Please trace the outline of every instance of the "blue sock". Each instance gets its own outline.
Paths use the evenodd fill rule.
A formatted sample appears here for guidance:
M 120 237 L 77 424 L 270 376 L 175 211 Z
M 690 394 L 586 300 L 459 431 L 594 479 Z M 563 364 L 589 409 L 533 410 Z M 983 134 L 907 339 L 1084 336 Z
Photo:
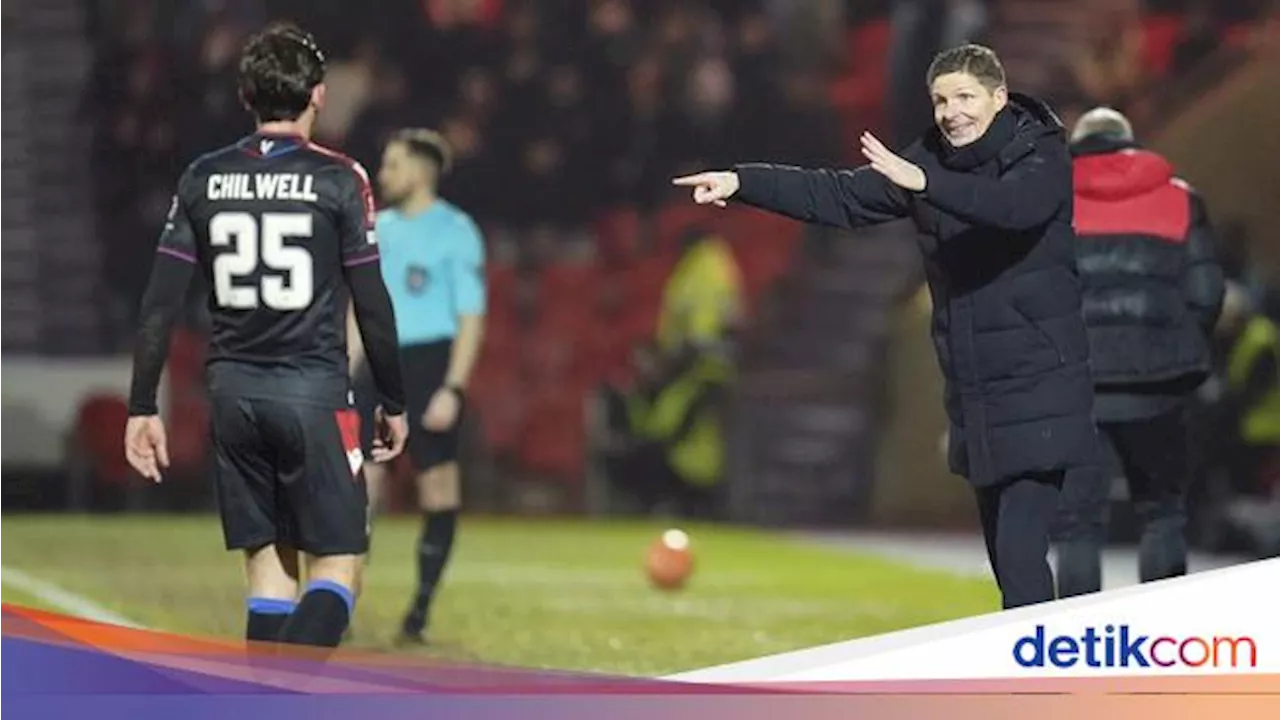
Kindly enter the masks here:
M 281 632 L 281 640 L 286 643 L 299 644 L 320 647 L 335 647 L 339 644 L 354 611 L 355 599 L 353 592 L 340 584 L 327 580 L 318 580 L 308 583 L 305 594 Z
M 295 601 L 275 598 L 251 597 L 246 601 L 247 608 L 246 639 L 251 641 L 266 642 L 277 640 L 286 621 L 296 606 Z
M 262 597 L 249 597 L 247 600 L 247 607 L 249 612 L 267 615 L 286 615 L 292 612 L 296 606 L 296 601 L 291 599 L 266 598 Z
M 306 594 L 318 591 L 328 591 L 337 595 L 341 598 L 347 609 L 348 615 L 354 614 L 355 598 L 352 590 L 334 581 L 321 579 L 309 582 L 306 589 Z

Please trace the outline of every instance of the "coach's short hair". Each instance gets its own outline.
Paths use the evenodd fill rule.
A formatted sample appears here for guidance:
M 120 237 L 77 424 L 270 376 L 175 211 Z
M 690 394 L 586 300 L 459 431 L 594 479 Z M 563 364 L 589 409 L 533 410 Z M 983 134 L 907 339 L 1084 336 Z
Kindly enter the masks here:
M 1004 68 L 996 53 L 988 47 L 975 44 L 968 44 L 942 51 L 935 56 L 927 71 L 927 84 L 931 87 L 938 77 L 951 73 L 964 72 L 972 75 L 990 90 L 1006 85 L 1007 80 Z
M 1118 111 L 1108 107 L 1099 107 L 1086 112 L 1077 122 L 1072 133 L 1072 141 L 1077 142 L 1089 137 L 1105 137 L 1125 142 L 1133 142 L 1135 138 L 1133 127 L 1128 118 Z
M 323 81 L 325 73 L 325 58 L 311 34 L 292 24 L 279 23 L 269 26 L 249 39 L 242 52 L 238 69 L 238 84 L 241 98 L 259 122 L 286 121 L 296 120 L 311 104 L 312 90 Z
M 403 128 L 394 132 L 389 139 L 389 143 L 403 143 L 411 154 L 430 160 L 435 164 L 442 176 L 448 173 L 452 169 L 453 157 L 452 148 L 442 134 L 434 130 L 423 128 Z

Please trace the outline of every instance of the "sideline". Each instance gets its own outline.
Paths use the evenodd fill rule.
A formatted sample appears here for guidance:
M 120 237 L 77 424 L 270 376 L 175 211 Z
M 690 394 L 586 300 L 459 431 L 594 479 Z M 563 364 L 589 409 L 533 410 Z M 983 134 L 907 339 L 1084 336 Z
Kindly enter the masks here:
M 0 582 L 32 595 L 41 601 L 65 613 L 93 621 L 137 629 L 146 629 L 144 626 L 114 612 L 89 598 L 33 576 L 21 570 L 0 566 Z

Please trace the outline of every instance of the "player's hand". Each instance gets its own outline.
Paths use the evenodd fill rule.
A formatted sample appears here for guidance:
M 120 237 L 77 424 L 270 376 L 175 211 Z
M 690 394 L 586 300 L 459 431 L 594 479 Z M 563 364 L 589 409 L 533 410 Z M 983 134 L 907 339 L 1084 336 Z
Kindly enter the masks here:
M 126 458 L 131 466 L 141 475 L 157 483 L 162 482 L 161 471 L 169 466 L 169 459 L 165 429 L 159 417 L 155 415 L 149 416 L 133 416 L 128 419 L 126 428 L 125 445 Z
M 455 392 L 447 388 L 441 388 L 434 393 L 421 419 L 422 426 L 428 430 L 438 432 L 443 432 L 452 428 L 457 421 L 460 410 L 459 398 Z
M 385 463 L 397 457 L 403 450 L 407 441 L 408 433 L 408 426 L 406 413 L 392 416 L 386 415 L 380 405 L 375 411 L 375 434 L 371 451 L 372 459 L 378 463 Z
M 720 171 L 716 172 L 705 172 L 673 179 L 673 185 L 693 188 L 693 199 L 698 205 L 713 204 L 719 207 L 725 207 L 728 201 L 740 188 L 738 173 L 729 171 Z
M 915 192 L 923 191 L 926 187 L 927 181 L 924 171 L 918 166 L 904 159 L 891 151 L 869 132 L 864 132 L 861 137 L 861 148 L 863 156 L 870 162 L 872 168 L 900 187 Z

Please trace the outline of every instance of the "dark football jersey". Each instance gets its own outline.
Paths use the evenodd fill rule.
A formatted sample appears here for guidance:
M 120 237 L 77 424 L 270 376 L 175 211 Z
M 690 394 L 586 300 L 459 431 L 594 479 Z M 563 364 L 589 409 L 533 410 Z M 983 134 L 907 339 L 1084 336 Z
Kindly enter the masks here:
M 157 251 L 198 264 L 208 283 L 212 327 L 209 356 L 212 389 L 217 390 L 218 374 L 260 378 L 264 395 L 304 395 L 315 391 L 292 381 L 300 377 L 346 392 L 348 368 L 346 345 L 346 287 L 343 268 L 379 261 L 374 231 L 375 207 L 367 172 L 356 161 L 297 136 L 256 133 L 229 147 L 204 156 L 193 162 L 181 177 Z

